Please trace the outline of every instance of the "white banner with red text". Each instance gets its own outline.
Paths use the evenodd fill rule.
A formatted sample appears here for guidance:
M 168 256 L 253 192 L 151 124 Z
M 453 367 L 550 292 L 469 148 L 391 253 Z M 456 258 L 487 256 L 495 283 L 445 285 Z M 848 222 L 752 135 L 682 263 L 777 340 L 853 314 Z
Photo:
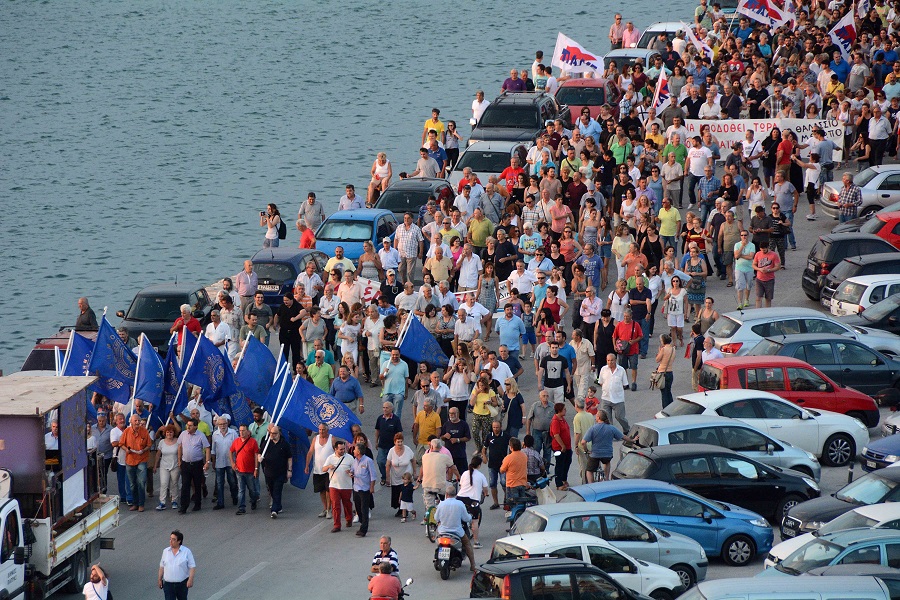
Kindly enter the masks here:
M 717 141 L 720 148 L 720 158 L 724 161 L 735 142 L 746 142 L 746 131 L 754 130 L 755 140 L 760 141 L 769 136 L 773 128 L 777 127 L 780 131 L 791 130 L 796 134 L 801 146 L 816 140 L 812 136 L 813 129 L 821 128 L 825 133 L 826 138 L 830 139 L 838 148 L 834 153 L 833 158 L 835 162 L 842 161 L 844 130 L 843 124 L 835 119 L 791 119 L 737 119 L 715 120 L 686 120 L 685 124 L 689 137 L 700 136 L 702 127 L 709 126 L 711 134 Z M 809 148 L 801 148 L 800 155 L 806 159 L 809 154 Z

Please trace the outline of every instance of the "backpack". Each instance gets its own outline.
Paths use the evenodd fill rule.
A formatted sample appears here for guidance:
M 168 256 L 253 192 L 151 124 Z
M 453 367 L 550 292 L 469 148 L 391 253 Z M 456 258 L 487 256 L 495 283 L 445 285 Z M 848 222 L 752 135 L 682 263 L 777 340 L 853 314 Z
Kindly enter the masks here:
M 278 240 L 286 240 L 287 230 L 286 225 L 283 219 L 280 218 L 278 228 Z

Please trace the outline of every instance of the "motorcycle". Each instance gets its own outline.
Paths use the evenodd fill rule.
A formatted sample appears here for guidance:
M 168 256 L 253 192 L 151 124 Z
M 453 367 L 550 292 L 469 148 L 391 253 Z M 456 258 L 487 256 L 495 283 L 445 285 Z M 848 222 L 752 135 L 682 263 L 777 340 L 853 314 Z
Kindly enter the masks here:
M 402 587 L 398 596 L 398 600 L 403 600 L 405 596 L 407 596 L 406 588 L 414 582 L 414 578 L 408 578 Z M 393 599 L 381 596 L 370 596 L 370 600 L 391 600 Z
M 461 567 L 464 554 L 463 553 L 462 542 L 460 538 L 454 534 L 450 533 L 443 533 L 437 539 L 437 546 L 435 550 L 434 561 L 435 570 L 439 570 L 441 579 L 445 580 L 449 579 L 451 570 L 455 570 Z
M 546 476 L 536 480 L 535 484 L 530 484 L 521 495 L 505 499 L 504 507 L 506 520 L 508 524 L 507 529 L 507 533 L 511 530 L 515 522 L 527 508 L 541 504 L 551 504 L 555 502 L 555 498 L 553 492 L 547 489 L 551 480 L 551 476 Z

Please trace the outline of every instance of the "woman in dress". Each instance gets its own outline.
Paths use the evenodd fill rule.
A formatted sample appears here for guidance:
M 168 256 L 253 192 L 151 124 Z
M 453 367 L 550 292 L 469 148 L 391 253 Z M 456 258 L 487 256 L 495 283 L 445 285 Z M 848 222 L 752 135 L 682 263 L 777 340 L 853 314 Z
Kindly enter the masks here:
M 363 244 L 364 252 L 358 259 L 358 276 L 375 281 L 384 281 L 385 277 L 384 270 L 379 256 L 370 240 L 366 240 Z
M 463 139 L 459 133 L 456 126 L 456 122 L 452 120 L 448 120 L 447 125 L 446 138 L 444 142 L 444 148 L 446 152 L 448 160 L 447 169 L 448 173 L 457 164 L 460 155 L 459 144 Z
M 389 475 L 388 480 L 391 487 L 391 500 L 390 507 L 396 509 L 400 514 L 400 494 L 403 484 L 403 474 L 410 473 L 414 481 L 416 478 L 414 452 L 410 447 L 405 445 L 404 440 L 404 435 L 401 431 L 394 435 L 394 444 L 388 452 L 387 457 L 386 468 Z M 415 518 L 415 512 L 412 517 Z
M 709 274 L 706 263 L 700 255 L 699 249 L 693 246 L 690 250 L 690 257 L 685 266 L 685 271 L 691 278 L 687 286 L 687 299 L 689 307 L 689 318 L 695 312 L 699 314 L 706 296 L 706 279 Z
M 494 262 L 486 262 L 483 266 L 483 273 L 479 276 L 476 288 L 479 291 L 477 301 L 483 305 L 489 312 L 481 318 L 482 329 L 485 331 L 485 340 L 489 342 L 492 330 L 492 318 L 498 304 L 498 300 L 500 296 L 499 287 L 499 281 L 495 274 Z
M 573 315 L 572 324 L 573 328 L 581 328 L 582 324 L 582 318 L 580 313 L 581 305 L 585 297 L 585 293 L 587 288 L 587 280 L 584 267 L 579 264 L 572 265 L 572 273 L 570 281 L 570 294 Z
M 460 411 L 460 415 L 465 415 L 472 384 L 475 378 L 467 344 L 461 342 L 457 348 L 457 353 L 452 356 L 443 377 L 443 381 L 448 385 L 450 391 L 448 402 L 450 408 L 455 407 Z
M 550 339 L 555 339 L 556 325 L 552 312 L 548 309 L 535 311 L 539 316 L 537 323 L 535 324 L 535 328 L 538 339 L 542 342 L 549 343 Z
M 490 380 L 488 376 L 483 376 L 478 379 L 475 388 L 470 395 L 469 402 L 473 415 L 471 430 L 477 453 L 481 454 L 485 439 L 491 431 L 492 416 L 488 406 L 492 406 L 499 409 L 500 403 L 495 392 L 490 386 Z
M 606 356 L 611 353 L 615 354 L 615 348 L 613 338 L 616 323 L 612 317 L 610 309 L 606 308 L 601 310 L 600 317 L 596 325 L 594 340 L 596 365 L 605 364 Z
M 671 286 L 667 291 L 663 299 L 663 303 L 662 314 L 666 316 L 672 340 L 677 339 L 679 347 L 683 347 L 683 332 L 687 293 L 683 287 L 680 277 L 674 275 L 671 280 Z
M 625 268 L 622 262 L 629 251 L 630 246 L 635 240 L 627 225 L 621 224 L 616 231 L 616 236 L 613 240 L 611 246 L 612 254 L 615 260 L 617 272 L 616 280 L 620 280 L 625 279 Z
M 260 214 L 260 227 L 267 227 L 264 241 L 263 248 L 279 247 L 279 242 L 278 231 L 281 221 L 280 213 L 275 203 L 269 203 L 265 212 Z
M 602 258 L 601 277 L 601 285 L 600 290 L 605 290 L 608 283 L 608 269 L 610 260 L 613 258 L 612 250 L 613 236 L 613 230 L 606 215 L 599 216 L 599 222 L 597 234 L 597 238 L 596 253 Z
M 564 204 L 562 196 L 557 196 L 553 204 L 550 209 L 551 227 L 551 235 L 554 241 L 559 240 L 566 226 L 575 226 L 574 217 L 570 208 Z
M 610 310 L 612 318 L 616 322 L 623 320 L 624 312 L 626 308 L 630 306 L 630 300 L 627 288 L 627 281 L 623 278 L 616 280 L 615 289 L 610 292 L 607 301 L 606 308 Z
M 495 263 L 497 259 L 496 257 L 497 241 L 494 237 L 488 237 L 485 242 L 486 244 L 485 248 L 480 251 L 479 255 L 483 264 L 488 262 Z
M 543 313 L 546 309 L 551 313 L 554 325 L 559 327 L 568 309 L 568 304 L 558 297 L 559 287 L 555 285 L 548 285 L 545 298 L 539 304 L 539 312 Z
M 524 172 L 517 174 L 516 180 L 510 192 L 510 196 L 507 202 L 507 207 L 514 202 L 520 209 L 514 212 L 518 214 L 522 205 L 524 205 L 524 199 L 526 190 L 529 186 L 528 181 Z
M 396 315 L 388 315 L 384 320 L 383 326 L 379 333 L 379 339 L 382 355 L 382 363 L 385 359 L 385 352 L 389 358 L 391 350 L 396 346 L 398 335 L 398 319 Z
M 368 188 L 367 197 L 367 206 L 373 206 L 376 200 L 376 194 L 380 195 L 390 184 L 390 180 L 392 176 L 392 167 L 384 152 L 379 152 L 370 170 L 371 178 Z
M 598 211 L 595 207 L 585 211 L 585 215 L 582 219 L 578 235 L 578 239 L 582 247 L 588 244 L 594 245 L 595 251 L 600 252 L 597 244 L 598 240 L 598 233 L 600 225 L 600 219 Z
M 502 398 L 503 403 L 501 416 L 505 415 L 507 419 L 506 433 L 510 438 L 517 437 L 524 424 L 524 399 L 514 378 L 507 378 L 504 383 L 505 391 Z
M 661 238 L 654 224 L 648 224 L 645 236 L 641 242 L 641 250 L 647 261 L 648 268 L 653 265 L 658 265 L 664 256 L 664 251 Z
M 684 69 L 681 65 L 676 64 L 672 70 L 672 74 L 668 78 L 669 90 L 672 98 L 679 98 L 682 90 L 687 82 Z
M 567 267 L 572 265 L 582 253 L 582 246 L 574 237 L 573 230 L 573 226 L 568 225 L 564 228 L 562 236 L 559 241 L 559 249 L 564 259 Z
M 696 322 L 700 324 L 700 333 L 704 335 L 706 332 L 719 317 L 719 313 L 714 308 L 714 300 L 711 296 L 704 299 L 703 307 L 700 311 L 697 317 Z
M 632 77 L 632 68 L 630 64 L 626 63 L 627 64 L 623 65 L 621 74 L 618 79 L 617 84 L 618 88 L 624 93 L 633 82 Z
M 358 338 L 360 330 L 360 326 L 358 320 L 358 314 L 351 311 L 339 328 L 337 337 L 340 341 L 340 351 L 342 356 L 348 353 L 352 355 L 355 364 L 358 359 Z

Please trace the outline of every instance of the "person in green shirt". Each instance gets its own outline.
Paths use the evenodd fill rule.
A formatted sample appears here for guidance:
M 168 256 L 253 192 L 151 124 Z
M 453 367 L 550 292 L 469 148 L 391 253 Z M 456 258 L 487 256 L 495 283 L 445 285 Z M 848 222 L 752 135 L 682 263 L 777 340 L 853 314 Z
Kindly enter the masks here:
M 307 372 L 315 385 L 324 392 L 329 392 L 331 385 L 331 381 L 335 378 L 332 366 L 325 363 L 325 354 L 323 350 L 317 350 L 315 357 L 315 362 L 307 367 Z
M 494 227 L 492 222 L 484 217 L 482 209 L 480 207 L 473 210 L 473 216 L 467 224 L 470 244 L 479 249 L 486 248 L 486 243 L 487 239 L 493 232 Z
M 677 236 L 681 228 L 681 215 L 677 208 L 673 207 L 671 199 L 667 196 L 662 199 L 662 207 L 655 219 L 659 226 L 659 234 L 663 241 L 663 248 L 670 246 L 677 249 Z

